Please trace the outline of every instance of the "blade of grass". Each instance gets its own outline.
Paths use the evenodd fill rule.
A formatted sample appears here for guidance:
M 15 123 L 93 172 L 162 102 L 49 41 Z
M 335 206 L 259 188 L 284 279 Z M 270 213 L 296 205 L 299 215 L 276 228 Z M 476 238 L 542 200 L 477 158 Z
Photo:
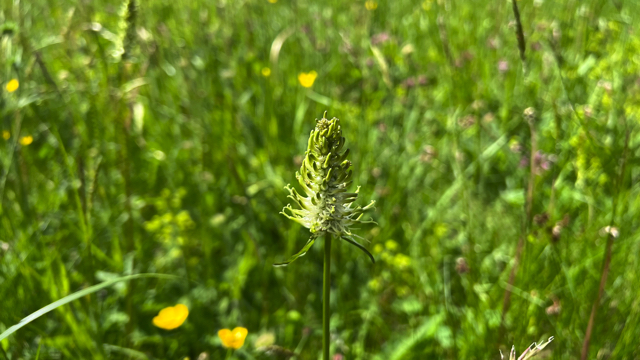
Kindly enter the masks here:
M 122 281 L 126 281 L 143 278 L 177 279 L 180 277 L 166 274 L 157 274 L 147 273 L 145 274 L 140 274 L 125 276 L 106 281 L 101 283 L 79 291 L 69 295 L 46 306 L 31 314 L 23 319 L 18 323 L 12 326 L 0 335 L 0 341 L 6 338 L 39 317 L 61 306 L 110 286 Z
M 128 357 L 128 358 L 139 359 L 149 359 L 147 355 L 139 351 L 138 351 L 131 349 L 110 344 L 103 344 L 103 346 L 108 352 L 121 354 Z

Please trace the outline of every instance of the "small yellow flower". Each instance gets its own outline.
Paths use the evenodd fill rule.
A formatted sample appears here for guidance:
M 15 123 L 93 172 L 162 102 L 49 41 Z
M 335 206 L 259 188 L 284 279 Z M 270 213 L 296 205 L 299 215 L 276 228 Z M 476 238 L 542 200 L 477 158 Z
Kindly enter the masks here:
M 315 81 L 317 77 L 317 72 L 315 71 L 311 71 L 308 73 L 300 73 L 298 77 L 298 79 L 301 85 L 306 88 L 310 88 L 313 84 Z
M 269 77 L 271 75 L 271 71 L 270 68 L 266 67 L 263 67 L 261 71 L 261 74 L 265 77 Z
M 6 90 L 9 92 L 13 92 L 17 90 L 19 87 L 19 83 L 17 79 L 13 79 L 9 81 L 6 86 Z
M 4 140 L 8 140 L 10 137 L 10 132 L 6 130 L 3 130 L 2 132 L 2 136 Z
M 218 335 L 222 343 L 225 348 L 232 348 L 237 350 L 243 346 L 246 337 L 248 333 L 248 329 L 241 327 L 237 327 L 232 330 L 226 329 L 222 329 L 218 331 Z
M 188 316 L 189 312 L 188 307 L 182 304 L 178 304 L 173 307 L 167 307 L 161 310 L 157 316 L 153 318 L 153 324 L 157 327 L 167 330 L 171 330 L 176 328 L 182 325 Z
M 30 136 L 24 136 L 19 139 L 20 144 L 24 146 L 30 145 L 33 141 L 33 137 L 29 135 Z
M 376 1 L 372 0 L 367 0 L 365 3 L 365 8 L 370 11 L 377 9 L 378 5 L 378 4 Z
M 269 3 L 273 4 L 277 3 L 278 0 L 268 0 Z

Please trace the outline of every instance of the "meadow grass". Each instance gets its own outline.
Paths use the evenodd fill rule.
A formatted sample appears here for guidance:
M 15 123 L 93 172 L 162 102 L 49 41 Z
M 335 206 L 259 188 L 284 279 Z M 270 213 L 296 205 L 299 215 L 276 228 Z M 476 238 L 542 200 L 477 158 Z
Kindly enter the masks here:
M 369 212 L 378 225 L 359 229 L 376 261 L 336 240 L 332 249 L 331 348 L 334 359 L 488 359 L 555 336 L 539 356 L 551 359 L 636 359 L 640 357 L 640 264 L 639 137 L 640 95 L 640 3 L 620 0 L 517 1 L 519 22 L 511 2 L 453 1 L 287 1 L 283 0 L 93 1 L 0 0 L 0 333 L 30 314 L 69 295 L 106 281 L 113 284 L 49 311 L 0 341 L 0 359 L 216 359 L 319 358 L 322 346 L 322 247 L 311 248 L 304 260 L 284 268 L 271 267 L 301 249 L 310 234 L 280 214 L 312 129 L 325 111 L 341 119 L 361 199 L 376 199 L 376 210 Z M 188 306 L 188 319 L 174 331 L 155 327 L 152 320 L 161 310 L 179 304 Z M 248 328 L 246 342 L 233 352 L 218 333 L 220 329 Z M 124 282 L 117 278 L 137 274 L 169 274 L 179 279 L 144 277 Z

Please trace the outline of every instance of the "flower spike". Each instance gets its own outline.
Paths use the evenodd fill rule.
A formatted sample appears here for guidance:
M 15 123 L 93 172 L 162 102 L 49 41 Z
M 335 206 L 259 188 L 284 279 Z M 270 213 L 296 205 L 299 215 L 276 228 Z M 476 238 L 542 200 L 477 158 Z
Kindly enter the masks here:
M 346 188 L 352 183 L 352 170 L 348 169 L 353 165 L 347 158 L 349 149 L 342 151 L 345 141 L 341 131 L 340 120 L 336 118 L 326 119 L 326 111 L 323 118 L 316 121 L 316 128 L 311 131 L 306 152 L 299 171 L 295 174 L 305 196 L 300 195 L 290 184 L 285 187 L 289 192 L 289 196 L 300 209 L 295 209 L 289 204 L 283 208 L 281 214 L 311 230 L 311 237 L 303 248 L 285 262 L 276 264 L 273 266 L 285 266 L 306 254 L 317 238 L 326 235 L 340 238 L 362 250 L 375 263 L 374 257 L 362 245 L 355 241 L 352 237 L 362 238 L 351 233 L 352 225 L 359 224 L 376 223 L 371 220 L 361 220 L 364 211 L 373 207 L 375 200 L 363 207 L 359 206 L 352 207 L 358 196 L 358 189 L 352 193 L 346 192 Z

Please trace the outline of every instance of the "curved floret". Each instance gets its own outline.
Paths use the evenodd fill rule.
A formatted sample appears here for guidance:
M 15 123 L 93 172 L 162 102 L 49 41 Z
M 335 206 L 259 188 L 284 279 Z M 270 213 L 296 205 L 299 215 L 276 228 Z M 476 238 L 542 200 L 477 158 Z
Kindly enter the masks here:
M 290 219 L 299 223 L 310 230 L 312 234 L 304 248 L 286 262 L 277 265 L 285 265 L 304 255 L 318 237 L 328 235 L 341 238 L 364 251 L 373 260 L 371 254 L 361 245 L 352 238 L 358 236 L 353 234 L 350 229 L 355 224 L 374 223 L 370 220 L 361 220 L 364 211 L 373 207 L 375 200 L 363 207 L 353 205 L 358 196 L 359 186 L 355 192 L 347 192 L 347 188 L 352 182 L 351 162 L 347 158 L 349 150 L 343 150 L 345 139 L 342 135 L 340 120 L 336 118 L 329 120 L 324 117 L 316 122 L 316 128 L 311 131 L 306 152 L 299 172 L 296 173 L 296 177 L 306 196 L 302 196 L 297 190 L 289 185 L 285 187 L 290 193 L 289 197 L 294 201 L 298 208 L 294 208 L 289 204 L 280 212 Z

